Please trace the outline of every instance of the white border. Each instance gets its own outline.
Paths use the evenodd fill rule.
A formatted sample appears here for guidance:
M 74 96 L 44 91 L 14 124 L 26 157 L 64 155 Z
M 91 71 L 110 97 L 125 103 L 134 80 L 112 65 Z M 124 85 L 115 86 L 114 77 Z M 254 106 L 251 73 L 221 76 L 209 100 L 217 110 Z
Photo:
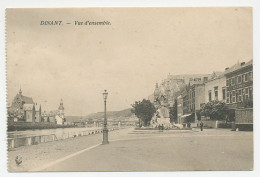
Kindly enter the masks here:
M 259 108 L 259 81 L 257 81 L 259 74 L 259 55 L 260 37 L 259 33 L 260 25 L 260 0 L 174 0 L 131 0 L 92 0 L 94 1 L 86 0 L 2 0 L 0 3 L 0 120 L 0 176 L 47 176 L 64 176 L 64 177 L 77 175 L 78 177 L 83 176 L 105 176 L 109 175 L 118 176 L 128 176 L 132 175 L 139 176 L 188 176 L 202 177 L 205 176 L 209 177 L 214 176 L 234 176 L 238 177 L 251 176 L 260 176 L 259 149 L 260 149 L 259 142 L 260 134 L 258 129 L 260 128 L 259 121 L 260 116 L 258 106 Z M 100 173 L 102 172 L 92 173 L 81 172 L 73 173 L 8 173 L 7 170 L 6 133 L 6 99 L 5 56 L 5 8 L 47 8 L 80 7 L 180 7 L 178 6 L 187 7 L 195 7 L 199 6 L 203 7 L 214 6 L 220 7 L 231 6 L 249 6 L 253 7 L 254 45 L 253 55 L 254 69 L 254 123 L 254 171 L 226 172 L 152 172 L 145 172 L 123 173 L 120 172 L 116 173 Z

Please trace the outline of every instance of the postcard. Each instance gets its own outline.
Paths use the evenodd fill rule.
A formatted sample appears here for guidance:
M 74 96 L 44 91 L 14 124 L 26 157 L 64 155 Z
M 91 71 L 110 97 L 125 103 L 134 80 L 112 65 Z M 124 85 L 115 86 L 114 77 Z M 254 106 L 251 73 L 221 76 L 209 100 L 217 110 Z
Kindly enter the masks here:
M 252 171 L 254 166 L 253 129 L 253 24 L 251 7 L 167 7 L 155 8 L 148 7 L 142 8 L 6 8 L 6 59 L 7 81 L 7 119 L 8 172 L 69 172 L 73 171 L 88 172 L 101 172 L 180 171 Z

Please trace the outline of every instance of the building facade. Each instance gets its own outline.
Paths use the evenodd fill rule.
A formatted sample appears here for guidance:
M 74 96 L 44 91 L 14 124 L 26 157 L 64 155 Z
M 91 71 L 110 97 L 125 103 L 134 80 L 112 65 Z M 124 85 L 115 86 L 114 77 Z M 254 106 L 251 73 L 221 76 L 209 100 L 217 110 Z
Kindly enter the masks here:
M 221 101 L 226 102 L 226 77 L 224 73 L 225 72 L 213 72 L 213 73 L 210 78 L 205 84 L 205 103 L 207 103 L 214 100 L 218 100 Z
M 228 110 L 228 118 L 235 121 L 235 127 L 240 129 L 244 129 L 251 130 L 253 129 L 253 62 L 252 60 L 246 63 L 244 62 L 236 64 L 236 65 L 229 69 L 228 68 L 226 74 L 226 79 L 227 95 L 226 102 Z
M 23 105 L 24 115 L 24 121 L 26 122 L 30 122 L 34 123 L 35 121 L 35 108 L 34 104 L 25 104 Z
M 40 105 L 36 103 L 35 106 L 35 122 L 41 122 L 41 113 L 42 115 L 41 110 L 41 105 Z
M 187 118 L 186 122 L 197 123 L 200 118 L 200 116 L 198 113 L 198 112 L 200 109 L 202 104 L 205 103 L 205 84 L 194 84 L 192 85 L 188 85 L 184 91 L 182 92 L 183 102 L 183 113 L 185 117 L 185 114 L 188 119 Z
M 245 104 L 251 104 L 249 103 L 253 101 L 253 69 L 252 60 L 248 62 L 247 63 L 243 62 L 239 65 L 234 68 L 236 69 L 228 69 L 226 74 L 226 79 L 227 95 L 226 102 L 228 106 L 229 109 L 233 109 L 242 108 L 246 106 Z

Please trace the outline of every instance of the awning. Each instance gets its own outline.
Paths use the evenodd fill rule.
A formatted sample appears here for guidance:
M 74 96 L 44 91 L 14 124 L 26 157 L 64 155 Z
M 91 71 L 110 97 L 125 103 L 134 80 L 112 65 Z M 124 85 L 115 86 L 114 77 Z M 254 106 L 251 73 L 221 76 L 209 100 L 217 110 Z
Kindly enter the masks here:
M 190 116 L 192 114 L 184 114 L 186 115 L 182 115 L 181 118 L 184 118 Z

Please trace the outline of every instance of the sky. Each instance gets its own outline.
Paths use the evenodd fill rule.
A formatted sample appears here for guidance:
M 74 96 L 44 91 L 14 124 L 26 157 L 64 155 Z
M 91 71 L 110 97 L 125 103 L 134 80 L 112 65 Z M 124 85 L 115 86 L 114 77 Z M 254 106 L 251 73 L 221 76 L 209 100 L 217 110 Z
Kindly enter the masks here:
M 7 101 L 9 106 L 21 87 L 24 95 L 32 97 L 34 101 L 42 105 L 42 110 L 57 110 L 62 97 L 66 115 L 76 115 L 80 116 L 102 111 L 104 106 L 102 94 L 104 90 L 108 90 L 107 111 L 114 111 L 129 108 L 134 101 L 141 100 L 152 94 L 156 83 L 166 78 L 168 74 L 209 74 L 215 71 L 222 71 L 238 62 L 253 60 L 252 8 L 223 7 L 209 8 L 182 8 L 118 8 L 60 9 L 8 9 L 6 15 L 7 67 Z M 75 21 L 109 21 L 112 25 L 74 25 Z M 40 25 L 40 21 L 56 21 L 63 21 L 61 26 Z

